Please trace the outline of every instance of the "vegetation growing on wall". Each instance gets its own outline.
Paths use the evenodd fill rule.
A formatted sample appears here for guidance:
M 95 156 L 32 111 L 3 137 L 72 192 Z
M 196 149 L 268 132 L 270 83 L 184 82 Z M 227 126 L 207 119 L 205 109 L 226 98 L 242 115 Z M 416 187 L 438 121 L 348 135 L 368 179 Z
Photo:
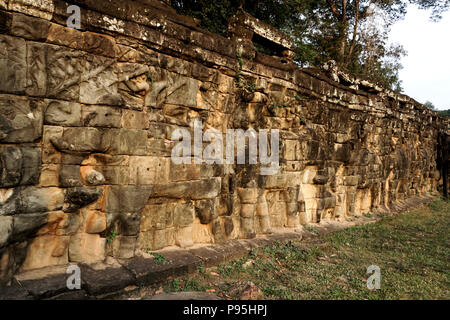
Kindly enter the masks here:
M 431 1 L 427 0 L 311 0 L 260 0 L 256 1 L 236 0 L 215 1 L 203 0 L 173 0 L 172 4 L 180 13 L 201 19 L 201 27 L 218 34 L 227 35 L 228 19 L 237 12 L 242 9 L 259 19 L 276 27 L 290 35 L 295 41 L 296 62 L 303 66 L 311 66 L 318 67 L 328 60 L 336 60 L 341 68 L 355 75 L 377 82 L 398 92 L 402 91 L 401 84 L 398 73 L 401 68 L 400 58 L 406 54 L 401 45 L 388 43 L 388 37 L 390 26 L 406 14 L 406 8 L 409 3 L 416 4 L 422 9 L 431 9 L 431 18 L 435 20 L 440 19 L 440 14 L 450 6 L 450 2 L 446 0 Z

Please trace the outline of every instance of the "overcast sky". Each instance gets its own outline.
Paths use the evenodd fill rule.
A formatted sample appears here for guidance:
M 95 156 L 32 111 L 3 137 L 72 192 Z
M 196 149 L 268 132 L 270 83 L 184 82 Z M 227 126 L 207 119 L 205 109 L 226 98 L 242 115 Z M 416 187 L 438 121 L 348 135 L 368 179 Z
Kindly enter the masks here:
M 419 10 L 414 6 L 410 6 L 405 19 L 398 22 L 392 27 L 391 36 L 391 41 L 401 43 L 407 51 L 408 55 L 402 59 L 401 63 L 404 67 L 400 72 L 400 78 L 403 82 L 404 93 L 422 103 L 430 100 L 438 110 L 450 109 L 450 11 L 443 14 L 442 20 L 436 23 L 429 20 L 429 15 L 427 11 Z

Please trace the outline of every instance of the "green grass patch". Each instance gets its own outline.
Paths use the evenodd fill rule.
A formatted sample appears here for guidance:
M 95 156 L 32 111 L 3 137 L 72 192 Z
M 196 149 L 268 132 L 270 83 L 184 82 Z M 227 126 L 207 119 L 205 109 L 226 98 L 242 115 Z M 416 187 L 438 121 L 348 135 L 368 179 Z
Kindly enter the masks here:
M 297 242 L 276 242 L 272 245 L 252 250 L 247 257 L 227 262 L 207 271 L 203 270 L 198 274 L 168 285 L 168 290 L 189 290 L 202 291 L 212 287 L 224 297 L 232 296 L 228 291 L 234 284 L 250 280 L 262 290 L 266 299 L 450 299 L 450 201 L 438 200 L 403 215 L 386 217 L 375 223 L 353 227 L 310 240 Z M 366 272 L 370 265 L 380 266 L 381 274 L 381 290 L 369 290 L 366 283 L 369 276 Z M 312 227 L 306 227 L 310 232 L 317 233 Z M 255 263 L 245 266 L 250 259 Z M 210 277 L 211 271 L 217 275 Z

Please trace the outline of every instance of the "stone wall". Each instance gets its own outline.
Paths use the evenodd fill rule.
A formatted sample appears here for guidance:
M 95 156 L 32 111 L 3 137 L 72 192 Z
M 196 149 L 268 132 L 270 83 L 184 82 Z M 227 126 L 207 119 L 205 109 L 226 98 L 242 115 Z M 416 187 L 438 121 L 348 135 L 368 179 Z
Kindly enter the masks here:
M 259 234 L 295 229 L 324 220 L 341 220 L 375 211 L 388 211 L 396 203 L 437 190 L 439 173 L 436 169 L 437 132 L 448 127 L 448 122 L 412 99 L 342 73 L 330 63 L 322 69 L 300 69 L 293 63 L 288 40 L 262 24 L 245 20 L 238 26 L 231 24 L 232 36 L 228 39 L 200 30 L 193 19 L 177 15 L 164 1 L 119 1 L 0 0 L 0 278 L 4 281 L 14 273 L 48 266 L 101 261 L 108 257 L 127 259 L 169 246 L 190 247 L 196 244 L 218 243 L 237 238 L 252 238 Z M 280 169 L 276 175 L 260 175 L 260 165 L 214 164 L 174 164 L 170 157 L 175 141 L 171 141 L 172 132 L 179 128 L 193 130 L 194 120 L 201 120 L 205 129 L 214 127 L 222 132 L 229 128 L 280 129 Z M 278 57 L 266 56 L 255 51 L 251 39 L 254 30 L 287 50 Z M 81 7 L 81 30 L 66 28 L 67 6 L 74 3 Z

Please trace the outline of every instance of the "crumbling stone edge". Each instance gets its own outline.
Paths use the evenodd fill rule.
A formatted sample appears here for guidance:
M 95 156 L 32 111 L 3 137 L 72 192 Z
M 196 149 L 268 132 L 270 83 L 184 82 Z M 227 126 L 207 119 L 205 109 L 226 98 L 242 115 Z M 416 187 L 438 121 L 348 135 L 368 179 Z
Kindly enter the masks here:
M 136 257 L 126 260 L 104 262 L 89 265 L 80 263 L 82 285 L 80 290 L 69 290 L 66 285 L 68 276 L 66 272 L 67 266 L 50 267 L 29 271 L 15 275 L 9 286 L 0 288 L 0 300 L 75 300 L 98 299 L 109 299 L 124 293 L 124 288 L 132 286 L 140 287 L 161 283 L 170 278 L 191 274 L 197 271 L 199 266 L 212 267 L 228 261 L 246 256 L 252 249 L 272 244 L 278 241 L 301 240 L 323 235 L 357 225 L 362 225 L 375 222 L 381 219 L 385 215 L 381 212 L 374 214 L 370 217 L 363 216 L 355 217 L 345 223 L 334 221 L 323 221 L 319 223 L 309 224 L 318 232 L 312 233 L 305 228 L 291 232 L 274 233 L 248 240 L 232 240 L 225 243 L 195 247 L 191 249 L 169 248 L 157 251 L 165 257 L 165 263 L 158 263 L 156 258 L 150 255 L 146 257 Z M 403 214 L 424 204 L 439 198 L 429 195 L 409 199 L 398 203 L 389 211 L 389 215 Z

